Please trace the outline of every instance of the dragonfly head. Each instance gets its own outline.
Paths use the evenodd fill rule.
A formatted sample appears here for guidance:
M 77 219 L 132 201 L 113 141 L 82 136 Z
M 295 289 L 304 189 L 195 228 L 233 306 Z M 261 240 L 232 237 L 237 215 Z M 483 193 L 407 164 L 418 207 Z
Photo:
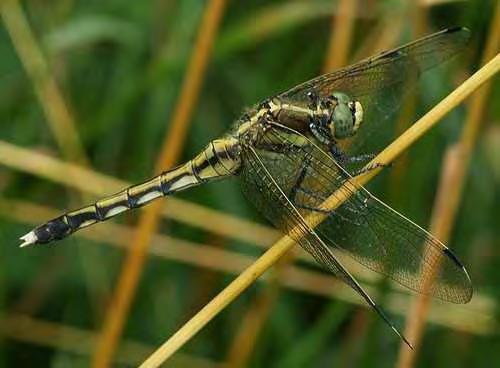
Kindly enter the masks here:
M 333 111 L 331 115 L 331 120 L 329 126 L 332 137 L 336 139 L 341 139 L 350 137 L 356 134 L 363 120 L 363 109 L 361 103 L 358 101 L 351 100 L 345 93 L 334 92 L 331 97 L 334 103 Z

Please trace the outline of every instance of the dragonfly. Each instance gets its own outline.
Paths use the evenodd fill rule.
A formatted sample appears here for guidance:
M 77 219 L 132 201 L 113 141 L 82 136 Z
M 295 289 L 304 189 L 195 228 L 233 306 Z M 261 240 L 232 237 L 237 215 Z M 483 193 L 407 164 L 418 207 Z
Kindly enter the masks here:
M 421 74 L 449 59 L 465 48 L 470 33 L 467 29 L 458 27 L 444 30 L 330 73 L 319 76 L 262 101 L 242 115 L 225 135 L 212 141 L 194 158 L 145 182 L 130 187 L 82 208 L 68 212 L 41 225 L 20 238 L 23 246 L 48 243 L 65 238 L 79 230 L 160 198 L 200 184 L 235 176 L 240 176 L 243 193 L 264 217 L 299 244 L 321 265 L 351 287 L 392 329 L 406 344 L 411 345 L 340 260 L 346 256 L 418 293 L 428 293 L 441 300 L 456 303 L 467 303 L 472 297 L 471 279 L 463 265 L 450 249 L 428 232 L 381 201 L 352 179 L 370 166 L 356 171 L 351 164 L 369 160 L 374 155 L 366 154 L 355 155 L 347 148 L 342 148 L 343 141 L 370 139 L 370 132 L 387 129 L 383 126 L 397 109 L 404 93 L 413 87 Z M 333 209 L 324 206 L 325 200 L 337 196 L 341 204 Z M 429 288 L 425 282 L 432 274 L 435 279 Z

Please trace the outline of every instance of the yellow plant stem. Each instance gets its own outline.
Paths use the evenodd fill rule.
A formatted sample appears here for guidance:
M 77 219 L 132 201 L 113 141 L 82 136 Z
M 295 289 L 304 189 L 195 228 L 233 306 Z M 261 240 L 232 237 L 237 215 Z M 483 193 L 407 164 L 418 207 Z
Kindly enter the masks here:
M 331 33 L 326 60 L 322 72 L 327 73 L 344 66 L 348 58 L 356 17 L 357 16 L 358 0 L 342 0 L 338 2 L 338 10 L 332 18 Z
M 46 117 L 55 139 L 62 151 L 70 160 L 84 164 L 89 162 L 86 156 L 77 131 L 74 119 L 52 73 L 25 15 L 18 0 L 3 0 L 0 5 L 0 13 L 19 57 L 32 83 Z
M 2 339 L 20 342 L 26 345 L 32 345 L 47 348 L 59 352 L 66 352 L 76 356 L 81 356 L 85 357 L 91 354 L 96 340 L 96 334 L 92 331 L 82 329 L 69 325 L 62 324 L 40 319 L 36 319 L 29 315 L 16 313 L 9 313 L 1 317 L 0 324 L 0 329 L 2 332 Z M 141 357 L 152 348 L 137 341 L 125 340 L 120 344 L 116 359 L 113 363 L 128 366 L 134 366 L 140 363 Z M 222 365 L 201 357 L 191 356 L 178 354 L 173 362 L 173 366 L 204 368 L 222 368 Z

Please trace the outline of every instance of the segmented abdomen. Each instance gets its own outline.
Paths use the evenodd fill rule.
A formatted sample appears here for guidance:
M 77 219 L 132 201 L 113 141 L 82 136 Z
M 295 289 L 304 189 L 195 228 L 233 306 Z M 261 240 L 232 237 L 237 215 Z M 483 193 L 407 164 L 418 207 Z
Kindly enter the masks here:
M 160 197 L 209 181 L 233 175 L 237 172 L 240 166 L 240 161 L 238 151 L 238 142 L 234 137 L 213 141 L 199 154 L 193 159 L 185 164 L 163 173 L 141 184 L 132 186 L 120 192 L 100 200 L 93 204 L 74 211 L 68 212 L 42 225 L 33 230 L 34 238 L 32 243 L 46 243 L 63 238 L 80 229 L 108 219 L 130 209 L 138 208 Z

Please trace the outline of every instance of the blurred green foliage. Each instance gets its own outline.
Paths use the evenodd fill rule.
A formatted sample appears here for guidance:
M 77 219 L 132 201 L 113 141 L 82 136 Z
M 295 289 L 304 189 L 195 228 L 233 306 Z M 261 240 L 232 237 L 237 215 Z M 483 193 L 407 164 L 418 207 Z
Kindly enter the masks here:
M 74 116 L 93 169 L 131 181 L 139 181 L 150 176 L 174 106 L 206 2 L 195 0 L 171 1 L 97 1 L 55 0 L 50 2 L 28 1 L 22 4 Z M 336 4 L 329 1 L 230 1 L 222 22 L 182 156 L 188 160 L 210 140 L 224 133 L 245 107 L 321 73 Z M 98 332 L 106 300 L 99 300 L 97 310 L 91 298 L 113 289 L 124 252 L 75 237 L 53 247 L 41 247 L 20 251 L 16 240 L 29 226 L 0 217 L 0 320 L 15 312 L 31 313 L 33 317 Z M 366 313 L 367 332 L 352 336 L 352 327 L 361 309 L 343 302 L 283 289 L 267 321 L 248 365 L 254 367 L 316 367 L 339 366 L 389 367 L 395 363 L 400 343 L 387 327 L 371 313 Z M 476 289 L 498 301 L 500 294 L 499 252 L 500 164 L 498 147 L 500 143 L 500 84 L 497 77 L 484 116 L 484 125 L 470 168 L 464 196 L 450 244 L 467 264 Z M 147 262 L 123 337 L 157 347 L 234 277 L 152 257 Z M 444 151 L 460 134 L 467 108 L 458 108 L 410 150 L 398 193 L 391 192 L 389 170 L 371 186 L 374 192 L 417 223 L 428 225 Z M 5 29 L 0 26 L 0 140 L 61 156 L 36 96 Z M 461 58 L 424 78 L 418 91 L 419 101 L 413 121 L 453 89 L 458 78 L 477 69 L 491 20 L 493 1 L 451 1 L 428 8 L 429 32 L 458 24 L 471 28 L 473 40 Z M 475 336 L 429 324 L 419 359 L 419 367 L 489 367 L 500 358 L 500 340 L 497 335 Z M 183 352 L 220 362 L 224 361 L 244 314 L 265 283 L 253 286 L 186 345 Z M 0 167 L 2 195 L 62 209 L 81 204 L 73 194 L 52 182 Z M 0 329 L 0 366 L 86 366 L 90 357 L 19 341 L 3 336 Z M 262 221 L 240 193 L 237 179 L 181 192 L 180 197 L 242 217 Z M 394 12 L 401 12 L 407 20 L 398 44 L 411 39 L 410 5 L 404 1 L 388 0 L 377 3 L 366 0 L 367 6 L 360 6 L 353 42 L 352 55 L 379 22 L 390 22 Z M 163 221 L 161 231 L 198 242 L 214 243 L 243 253 L 258 254 L 256 249 L 171 221 Z M 18 310 L 19 304 L 46 276 L 51 287 L 34 310 Z M 89 284 L 86 267 L 97 268 L 99 277 Z M 135 213 L 116 220 L 134 225 Z M 88 252 L 85 263 L 81 252 Z

